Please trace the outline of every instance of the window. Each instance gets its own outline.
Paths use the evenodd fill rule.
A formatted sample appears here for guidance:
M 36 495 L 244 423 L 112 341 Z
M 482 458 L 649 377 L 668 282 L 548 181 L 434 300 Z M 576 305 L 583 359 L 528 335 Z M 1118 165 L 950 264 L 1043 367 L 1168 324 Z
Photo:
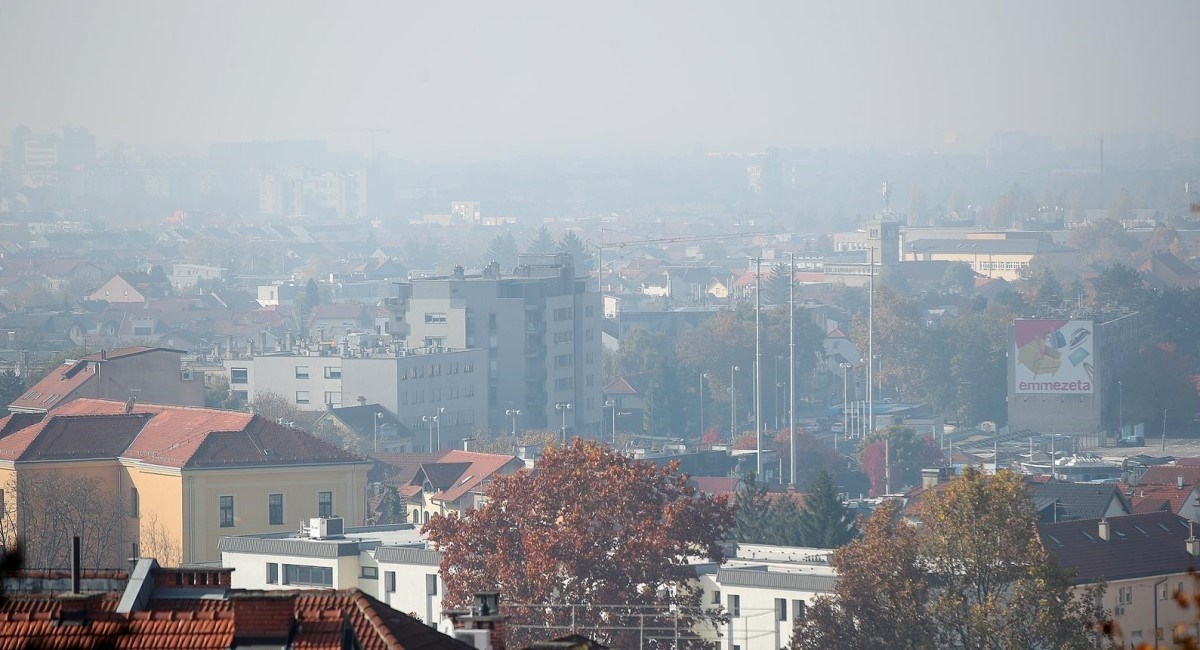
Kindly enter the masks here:
M 318 517 L 333 517 L 333 493 L 329 491 L 318 492 Z
M 798 620 L 803 618 L 805 614 L 806 604 L 804 600 L 792 600 L 793 620 Z
M 136 558 L 140 558 L 140 545 L 137 543 L 131 543 L 131 557 Z
M 309 391 L 296 391 L 295 398 L 296 404 L 309 404 L 310 402 Z
M 247 368 L 238 368 L 231 368 L 230 375 L 230 384 L 244 384 L 248 383 L 248 372 Z
M 309 379 L 309 370 L 308 366 L 295 366 L 295 379 Z
M 135 518 L 139 517 L 139 495 L 136 487 L 130 487 L 130 503 L 129 516 Z
M 428 312 L 424 314 L 426 324 L 444 324 L 448 321 L 445 313 L 437 312 Z
M 370 566 L 362 566 L 361 569 L 360 578 L 367 579 L 378 579 L 378 567 Z
M 782 598 L 774 598 L 775 606 L 776 620 L 781 621 L 787 621 L 787 600 Z
M 336 367 L 326 366 L 324 369 L 324 379 L 340 379 L 342 375 L 342 371 L 340 367 Z
M 318 586 L 333 587 L 332 567 L 283 564 L 283 584 L 289 585 Z
M 387 571 L 385 574 L 385 593 L 392 593 L 396 591 L 396 572 L 392 571 Z
M 715 590 L 712 595 L 712 599 L 711 603 L 714 605 L 720 605 L 721 601 L 721 590 Z
M 266 580 L 268 584 L 279 584 L 279 563 L 266 563 L 267 574 L 267 578 Z
M 220 527 L 234 527 L 234 496 L 219 496 Z
M 341 405 L 340 399 L 341 395 L 339 391 L 325 391 L 324 396 L 324 403 L 336 407 Z
M 728 595 L 727 600 L 727 609 L 732 617 L 740 617 L 740 595 Z
M 284 523 L 283 500 L 283 495 L 279 493 L 268 494 L 268 503 L 269 525 L 281 525 Z

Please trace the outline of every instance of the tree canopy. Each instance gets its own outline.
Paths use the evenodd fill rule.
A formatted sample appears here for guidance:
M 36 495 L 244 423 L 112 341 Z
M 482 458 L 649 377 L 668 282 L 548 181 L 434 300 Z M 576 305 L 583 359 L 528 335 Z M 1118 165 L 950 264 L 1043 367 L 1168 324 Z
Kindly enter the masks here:
M 733 508 L 726 498 L 698 494 L 674 463 L 662 468 L 621 455 L 596 442 L 576 439 L 569 447 L 548 446 L 535 471 L 499 477 L 487 488 L 487 503 L 465 515 L 434 516 L 422 530 L 442 549 L 441 571 L 446 587 L 443 603 L 452 607 L 465 606 L 476 592 L 498 590 L 505 595 L 513 646 L 570 626 L 614 647 L 639 647 L 639 616 L 645 615 L 644 627 L 670 629 L 678 621 L 678 629 L 688 631 L 699 625 L 718 625 L 725 619 L 721 609 L 701 602 L 702 592 L 693 579 L 687 558 L 700 556 L 718 562 L 724 559 L 722 541 L 733 522 Z M 680 647 L 708 647 L 686 632 Z
M 839 575 L 833 597 L 819 598 L 796 628 L 792 646 L 794 650 L 880 647 L 903 648 L 951 647 L 972 650 L 1012 648 L 1096 648 L 1095 623 L 1102 619 L 1094 588 L 1075 594 L 1067 574 L 1059 570 L 1039 543 L 1034 529 L 1036 520 L 1023 478 L 1006 470 L 990 476 L 968 467 L 961 477 L 925 495 L 919 506 L 920 529 L 899 519 L 899 507 L 893 502 L 884 503 L 864 525 L 864 536 L 835 551 L 831 563 Z

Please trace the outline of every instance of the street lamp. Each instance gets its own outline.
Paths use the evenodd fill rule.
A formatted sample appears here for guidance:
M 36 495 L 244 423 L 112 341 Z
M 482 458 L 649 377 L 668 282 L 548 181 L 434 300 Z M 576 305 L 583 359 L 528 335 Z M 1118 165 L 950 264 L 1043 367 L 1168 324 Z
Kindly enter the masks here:
M 709 378 L 708 373 L 701 373 L 699 381 L 699 438 L 703 438 L 705 433 L 704 424 L 705 380 Z
M 512 417 L 512 435 L 514 438 L 516 437 L 517 419 L 521 413 L 521 409 L 507 409 L 505 412 L 506 416 Z
M 1119 435 L 1124 437 L 1123 422 L 1123 382 L 1118 379 L 1119 397 Z
M 571 402 L 560 402 L 555 404 L 555 409 L 561 411 L 562 415 L 562 424 L 561 428 L 562 442 L 565 444 L 567 440 L 566 433 L 566 425 L 567 411 L 571 410 L 573 406 Z
M 433 431 L 435 423 L 437 427 L 437 450 L 440 450 L 440 414 L 445 411 L 445 407 L 439 407 L 437 411 L 434 415 L 428 415 L 422 416 L 422 421 L 428 423 L 430 440 L 430 450 L 433 451 Z
M 383 416 L 381 412 L 375 412 L 373 420 L 373 446 L 374 452 L 378 452 L 378 429 L 379 423 Z
M 433 423 L 437 418 L 437 416 L 423 415 L 421 419 L 428 425 L 428 448 L 431 453 L 433 450 Z
M 852 364 L 848 362 L 842 362 L 838 365 L 843 371 L 844 378 L 843 387 L 843 437 L 849 436 L 848 418 L 849 420 L 848 397 L 848 371 L 852 368 Z M 835 452 L 837 449 L 837 434 L 835 430 L 833 439 Z
M 740 367 L 732 364 L 730 374 L 731 414 L 731 435 L 730 439 L 731 445 L 736 439 L 736 421 L 737 417 L 736 400 L 735 373 L 740 370 Z
M 774 406 L 774 419 L 775 429 L 779 431 L 780 425 L 780 411 L 782 407 L 781 401 L 779 397 L 781 390 L 785 387 L 785 383 L 780 380 L 779 373 L 780 362 L 787 360 L 787 357 L 782 355 L 775 355 L 774 373 L 775 375 L 775 391 L 773 396 Z
M 613 400 L 606 400 L 603 407 L 612 409 L 612 443 L 615 447 L 616 443 L 617 423 L 616 425 L 617 411 L 616 402 Z

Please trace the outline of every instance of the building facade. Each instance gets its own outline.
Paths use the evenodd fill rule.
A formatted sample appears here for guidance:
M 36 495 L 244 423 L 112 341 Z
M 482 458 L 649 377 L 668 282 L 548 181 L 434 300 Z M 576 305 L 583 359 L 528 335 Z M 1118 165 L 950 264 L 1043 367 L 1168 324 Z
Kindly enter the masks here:
M 399 285 L 399 296 L 391 301 L 395 315 L 391 331 L 410 346 L 438 349 L 480 348 L 486 350 L 488 417 L 485 424 L 492 430 L 506 428 L 507 411 L 520 410 L 520 428 L 564 428 L 571 432 L 591 434 L 600 431 L 602 416 L 600 358 L 602 311 L 599 293 L 589 289 L 585 278 L 576 278 L 570 256 L 565 254 L 521 255 L 515 275 L 502 275 L 498 265 L 493 263 L 482 274 L 467 276 L 459 266 L 451 276 L 415 279 Z

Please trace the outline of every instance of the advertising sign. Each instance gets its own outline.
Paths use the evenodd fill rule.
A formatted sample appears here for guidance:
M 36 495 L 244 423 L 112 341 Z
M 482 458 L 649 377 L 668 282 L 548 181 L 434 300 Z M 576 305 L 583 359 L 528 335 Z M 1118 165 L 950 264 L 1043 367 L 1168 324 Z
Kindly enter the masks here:
M 1090 394 L 1094 392 L 1094 359 L 1093 355 L 1094 327 L 1092 321 L 1039 319 L 1041 320 L 1015 320 L 1014 325 L 1015 355 L 1014 392 L 1018 394 Z

